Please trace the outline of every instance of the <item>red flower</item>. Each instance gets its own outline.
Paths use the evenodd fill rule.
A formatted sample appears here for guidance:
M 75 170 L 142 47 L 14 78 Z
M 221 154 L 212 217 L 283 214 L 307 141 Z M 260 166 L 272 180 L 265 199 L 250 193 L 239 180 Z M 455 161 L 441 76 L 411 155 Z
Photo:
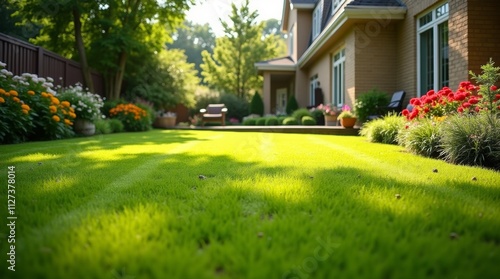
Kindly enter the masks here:
M 429 90 L 426 95 L 429 96 L 433 96 L 435 93 L 435 91 L 433 90 Z
M 496 101 L 500 100 L 500 94 L 496 94 L 495 97 L 495 101 Z
M 402 115 L 407 117 L 410 113 L 408 109 L 403 109 L 402 111 Z
M 464 108 L 468 108 L 472 105 L 468 102 L 466 102 L 462 104 L 462 107 Z
M 480 107 L 476 106 L 475 109 L 476 112 L 479 112 L 480 111 Z
M 478 99 L 473 97 L 474 98 L 470 98 L 469 101 L 470 104 L 476 104 L 480 101 Z
M 491 92 L 492 91 L 496 91 L 498 89 L 497 86 L 493 85 L 490 87 Z
M 460 107 L 456 110 L 460 113 L 463 113 L 464 111 L 463 107 Z

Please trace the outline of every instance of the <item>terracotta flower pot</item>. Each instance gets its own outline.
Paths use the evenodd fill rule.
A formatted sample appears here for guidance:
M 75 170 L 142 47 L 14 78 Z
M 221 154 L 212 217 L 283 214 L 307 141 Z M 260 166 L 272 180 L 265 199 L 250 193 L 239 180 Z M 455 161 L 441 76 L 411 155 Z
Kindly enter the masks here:
M 344 118 L 340 119 L 340 121 L 341 125 L 345 128 L 353 128 L 357 120 L 357 118 Z

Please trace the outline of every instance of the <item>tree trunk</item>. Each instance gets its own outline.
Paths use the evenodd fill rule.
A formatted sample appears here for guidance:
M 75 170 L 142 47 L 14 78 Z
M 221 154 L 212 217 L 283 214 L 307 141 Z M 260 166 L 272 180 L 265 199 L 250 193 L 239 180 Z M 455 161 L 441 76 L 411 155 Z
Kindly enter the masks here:
M 128 56 L 126 52 L 122 51 L 119 55 L 118 60 L 118 69 L 114 72 L 109 70 L 105 76 L 106 90 L 105 96 L 109 100 L 115 100 L 120 97 L 121 91 L 125 70 L 126 61 Z
M 80 58 L 80 60 L 84 82 L 84 86 L 88 87 L 90 92 L 95 93 L 94 88 L 91 72 L 89 65 L 87 60 L 85 47 L 83 42 L 82 33 L 82 26 L 80 18 L 80 12 L 78 11 L 78 7 L 74 6 L 72 11 L 73 15 L 74 28 L 76 44 Z

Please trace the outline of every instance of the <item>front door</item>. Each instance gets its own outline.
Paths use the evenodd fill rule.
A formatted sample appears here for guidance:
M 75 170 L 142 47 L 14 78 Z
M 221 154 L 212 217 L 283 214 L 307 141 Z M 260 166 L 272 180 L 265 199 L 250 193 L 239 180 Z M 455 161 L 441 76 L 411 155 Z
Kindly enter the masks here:
M 276 114 L 286 114 L 287 96 L 287 89 L 285 88 L 281 88 L 276 90 Z

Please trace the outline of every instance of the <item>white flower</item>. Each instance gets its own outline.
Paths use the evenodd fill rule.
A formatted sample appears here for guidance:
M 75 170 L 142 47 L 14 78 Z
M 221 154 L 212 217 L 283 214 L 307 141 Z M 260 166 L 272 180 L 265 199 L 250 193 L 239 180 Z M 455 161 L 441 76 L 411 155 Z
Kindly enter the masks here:
M 40 77 L 39 79 L 38 77 L 38 82 L 45 83 L 46 81 L 46 79 L 42 77 Z
M 0 67 L 6 67 L 7 64 L 0 61 Z
M 54 82 L 54 79 L 50 77 L 47 77 L 47 81 L 51 83 Z

